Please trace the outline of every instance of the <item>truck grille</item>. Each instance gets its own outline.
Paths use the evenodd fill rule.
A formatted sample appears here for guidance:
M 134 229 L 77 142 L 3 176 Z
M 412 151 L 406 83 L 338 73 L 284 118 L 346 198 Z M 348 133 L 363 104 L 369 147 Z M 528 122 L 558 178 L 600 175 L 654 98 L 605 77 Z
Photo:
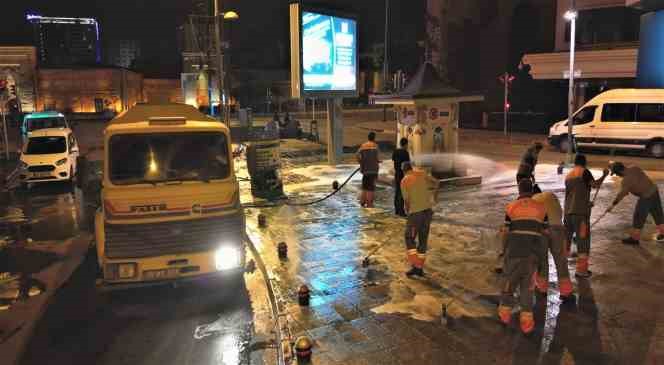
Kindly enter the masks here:
M 139 224 L 105 224 L 106 256 L 110 258 L 135 258 L 175 254 L 182 254 L 212 250 L 225 242 L 240 242 L 244 228 L 244 222 L 241 213 L 230 216 L 171 222 Z
M 55 166 L 51 165 L 38 165 L 34 166 L 29 166 L 28 169 L 29 172 L 47 172 L 55 170 Z

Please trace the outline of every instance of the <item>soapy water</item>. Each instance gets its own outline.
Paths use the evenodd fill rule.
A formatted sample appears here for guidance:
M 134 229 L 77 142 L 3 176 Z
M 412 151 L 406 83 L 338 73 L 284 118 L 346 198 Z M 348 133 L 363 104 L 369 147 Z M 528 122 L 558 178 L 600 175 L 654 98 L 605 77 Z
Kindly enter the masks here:
M 463 174 L 467 176 L 482 176 L 483 183 L 494 183 L 504 181 L 508 177 L 513 178 L 508 168 L 504 165 L 483 157 L 470 154 L 452 153 L 436 153 L 434 154 L 420 154 L 412 157 L 413 164 L 419 167 L 430 168 L 434 171 L 445 172 L 450 171 L 455 171 Z

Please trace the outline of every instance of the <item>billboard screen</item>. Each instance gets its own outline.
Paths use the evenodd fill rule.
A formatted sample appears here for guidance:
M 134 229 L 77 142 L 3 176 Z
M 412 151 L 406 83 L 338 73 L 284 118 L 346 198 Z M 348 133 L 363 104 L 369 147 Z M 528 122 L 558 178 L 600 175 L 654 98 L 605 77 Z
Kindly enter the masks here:
M 297 36 L 292 42 L 294 47 L 298 43 L 297 52 L 294 48 L 294 55 L 299 54 L 299 64 L 293 64 L 294 77 L 296 72 L 298 77 L 292 80 L 298 82 L 301 93 L 298 92 L 294 95 L 305 96 L 355 96 L 357 92 L 358 54 L 357 37 L 357 21 L 353 18 L 304 9 L 299 14 Z

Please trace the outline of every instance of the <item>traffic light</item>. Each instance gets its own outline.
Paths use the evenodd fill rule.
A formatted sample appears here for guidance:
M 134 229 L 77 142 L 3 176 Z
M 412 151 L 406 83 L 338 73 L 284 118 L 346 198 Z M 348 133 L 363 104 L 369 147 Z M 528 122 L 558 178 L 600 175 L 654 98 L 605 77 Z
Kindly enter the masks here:
M 510 105 L 509 101 L 507 104 L 506 102 L 504 106 L 505 110 L 509 110 L 511 105 Z

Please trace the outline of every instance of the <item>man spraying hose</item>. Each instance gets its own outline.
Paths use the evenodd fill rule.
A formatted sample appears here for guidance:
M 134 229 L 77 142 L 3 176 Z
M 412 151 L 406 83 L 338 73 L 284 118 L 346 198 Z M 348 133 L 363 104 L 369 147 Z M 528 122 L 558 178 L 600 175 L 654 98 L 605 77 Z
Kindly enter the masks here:
M 578 256 L 575 276 L 582 278 L 588 278 L 593 274 L 589 270 L 589 260 L 591 240 L 590 229 L 590 219 L 592 206 L 591 197 L 591 190 L 599 188 L 608 174 L 608 170 L 605 170 L 603 176 L 597 181 L 592 174 L 587 168 L 587 161 L 585 155 L 578 154 L 575 159 L 574 167 L 565 178 L 565 226 L 567 230 L 568 237 L 568 251 L 574 239 L 577 245 Z
M 657 187 L 641 168 L 635 166 L 625 167 L 621 162 L 614 162 L 609 165 L 612 175 L 616 175 L 622 177 L 622 187 L 608 211 L 612 211 L 615 206 L 630 193 L 638 197 L 633 217 L 633 223 L 630 237 L 623 239 L 623 243 L 629 245 L 640 245 L 641 232 L 646 222 L 648 216 L 652 215 L 657 226 L 658 233 L 656 240 L 661 243 L 664 243 L 664 215 L 661 198 Z

